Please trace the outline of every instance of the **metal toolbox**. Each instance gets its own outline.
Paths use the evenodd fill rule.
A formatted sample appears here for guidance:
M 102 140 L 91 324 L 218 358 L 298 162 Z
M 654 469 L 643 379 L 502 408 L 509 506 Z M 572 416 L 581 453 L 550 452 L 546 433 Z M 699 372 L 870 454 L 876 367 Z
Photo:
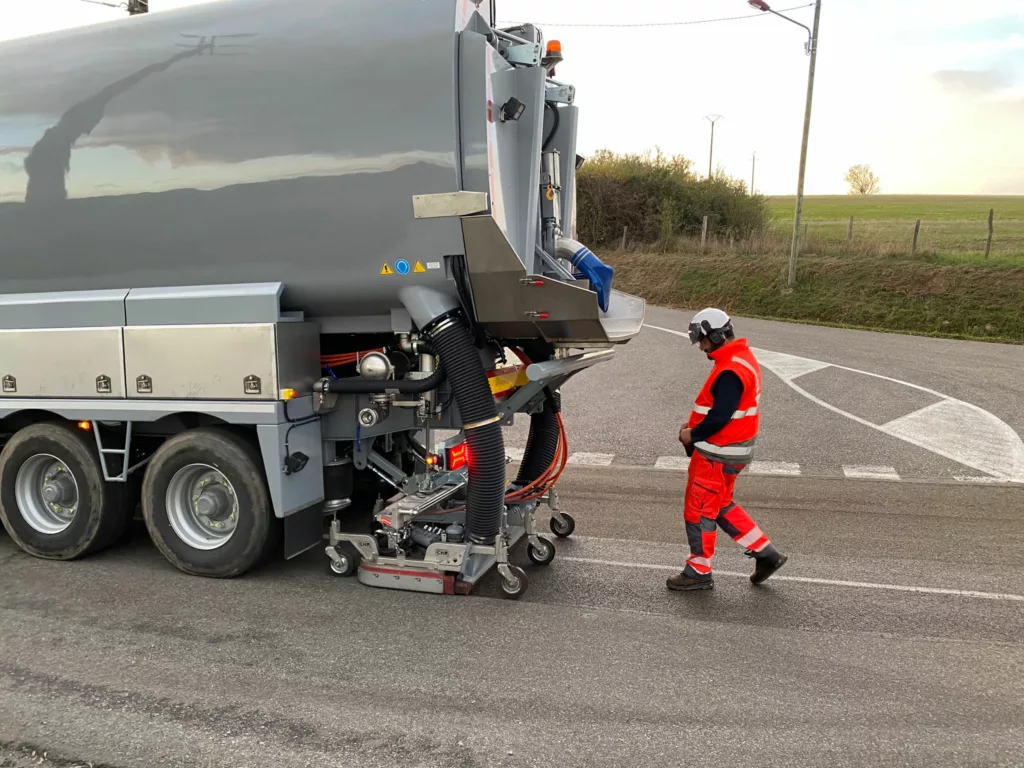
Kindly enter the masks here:
M 121 331 L 119 327 L 98 328 L 0 329 L 0 397 L 89 398 L 125 398 L 124 365 Z
M 125 374 L 128 398 L 224 400 L 278 400 L 283 389 L 294 389 L 299 395 L 309 393 L 320 372 L 319 357 L 319 329 L 315 323 L 299 322 L 276 323 L 154 326 L 131 326 L 124 329 Z

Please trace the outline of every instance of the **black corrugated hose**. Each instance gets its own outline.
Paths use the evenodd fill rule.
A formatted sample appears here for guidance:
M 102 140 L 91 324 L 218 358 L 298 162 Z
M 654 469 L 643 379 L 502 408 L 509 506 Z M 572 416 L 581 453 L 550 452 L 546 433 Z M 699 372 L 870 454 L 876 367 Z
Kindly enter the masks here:
M 428 330 L 431 341 L 448 373 L 448 379 L 453 390 L 465 432 L 468 452 L 468 486 L 466 506 L 466 533 L 471 542 L 491 545 L 499 532 L 504 505 L 506 473 L 506 454 L 500 422 L 496 420 L 498 413 L 479 351 L 474 345 L 472 336 L 461 317 L 448 315 L 433 323 Z M 474 425 L 490 421 L 482 426 Z
M 545 399 L 542 411 L 531 415 L 530 427 L 522 464 L 515 481 L 516 486 L 525 487 L 541 476 L 553 462 L 557 451 L 560 432 L 557 416 L 561 409 L 560 392 L 552 391 L 549 387 L 544 389 Z

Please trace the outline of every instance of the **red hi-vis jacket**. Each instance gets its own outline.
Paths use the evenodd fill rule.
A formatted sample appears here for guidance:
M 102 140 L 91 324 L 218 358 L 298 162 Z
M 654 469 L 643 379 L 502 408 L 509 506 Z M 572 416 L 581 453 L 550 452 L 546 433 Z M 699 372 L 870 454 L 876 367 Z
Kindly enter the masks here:
M 699 441 L 694 444 L 694 449 L 710 460 L 741 466 L 749 464 L 753 457 L 754 447 L 759 427 L 759 403 L 762 390 L 762 377 L 760 367 L 745 339 L 738 339 L 726 344 L 710 354 L 714 367 L 696 399 L 687 425 L 691 429 L 697 425 L 710 410 L 714 402 L 712 388 L 719 375 L 729 370 L 739 377 L 742 384 L 742 392 L 738 408 L 724 427 L 705 441 Z

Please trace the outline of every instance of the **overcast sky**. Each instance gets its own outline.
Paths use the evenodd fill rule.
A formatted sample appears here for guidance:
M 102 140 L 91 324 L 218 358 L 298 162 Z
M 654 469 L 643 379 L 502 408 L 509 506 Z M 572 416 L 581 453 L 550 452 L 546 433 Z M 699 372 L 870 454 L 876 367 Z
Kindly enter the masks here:
M 850 164 L 868 163 L 880 177 L 883 193 L 1024 194 L 1024 0 L 823 0 L 806 188 L 809 194 L 845 193 L 843 177 Z M 592 0 L 498 0 L 499 21 L 541 23 L 547 37 L 561 40 L 566 61 L 557 70 L 557 78 L 575 84 L 582 115 L 580 150 L 585 154 L 599 148 L 640 153 L 654 146 L 692 158 L 701 174 L 707 171 L 710 127 L 704 115 L 722 114 L 715 128 L 714 163 L 750 183 L 751 154 L 756 151 L 756 189 L 767 194 L 795 193 L 808 66 L 804 30 L 770 14 L 706 24 L 675 25 L 671 23 L 755 14 L 743 0 L 656 0 L 602 5 Z M 0 0 L 0 40 L 126 17 L 124 11 L 75 0 Z M 151 0 L 151 13 L 216 0 Z M 786 13 L 811 27 L 814 9 L 808 6 Z M 806 5 L 810 0 L 774 0 L 777 9 Z

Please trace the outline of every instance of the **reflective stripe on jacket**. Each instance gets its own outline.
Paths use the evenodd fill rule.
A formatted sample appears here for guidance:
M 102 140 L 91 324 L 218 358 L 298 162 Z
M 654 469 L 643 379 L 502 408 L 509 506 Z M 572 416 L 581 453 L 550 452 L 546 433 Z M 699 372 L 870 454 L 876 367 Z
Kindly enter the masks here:
M 760 419 L 760 399 L 762 391 L 762 377 L 760 367 L 748 344 L 746 339 L 735 339 L 709 354 L 715 365 L 696 399 L 688 423 L 689 429 L 695 427 L 712 408 L 714 401 L 712 389 L 717 378 L 725 371 L 732 371 L 742 382 L 742 392 L 738 409 L 734 412 L 730 421 L 720 430 L 705 441 L 697 441 L 693 447 L 707 458 L 716 461 L 743 466 L 752 460 Z

